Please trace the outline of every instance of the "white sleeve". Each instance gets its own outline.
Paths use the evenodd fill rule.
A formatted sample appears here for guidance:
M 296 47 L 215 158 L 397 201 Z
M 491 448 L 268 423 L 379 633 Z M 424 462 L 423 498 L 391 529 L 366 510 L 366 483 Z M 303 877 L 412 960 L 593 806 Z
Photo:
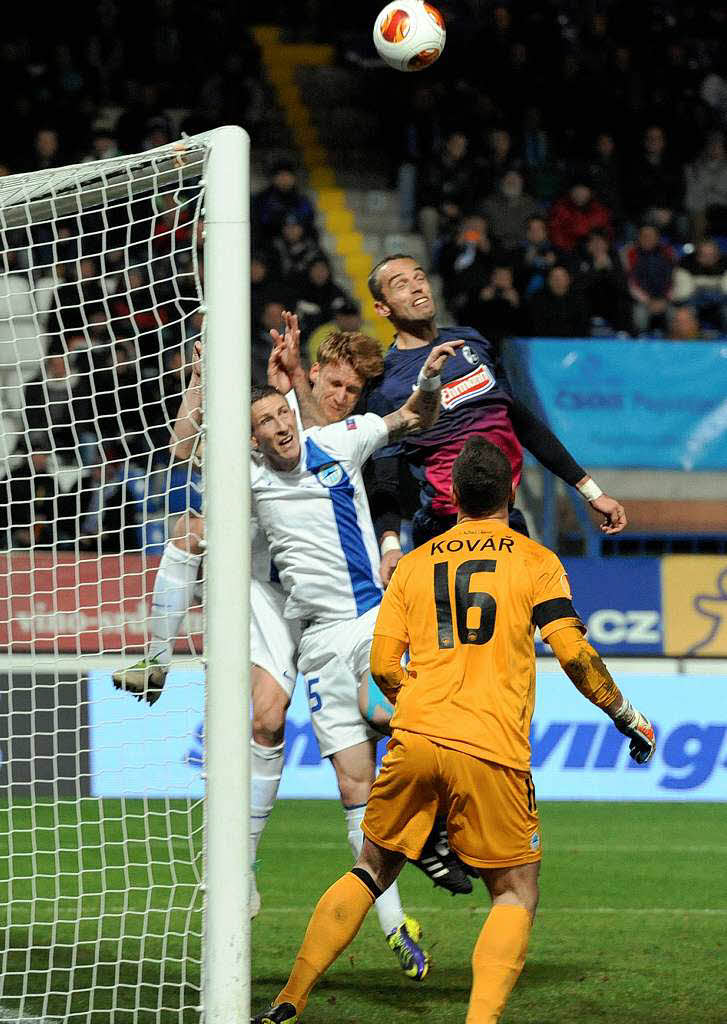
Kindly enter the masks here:
M 388 442 L 389 433 L 383 418 L 373 413 L 353 416 L 341 422 L 314 429 L 314 440 L 316 434 L 325 447 L 329 447 L 357 465 L 362 466 L 373 453 Z

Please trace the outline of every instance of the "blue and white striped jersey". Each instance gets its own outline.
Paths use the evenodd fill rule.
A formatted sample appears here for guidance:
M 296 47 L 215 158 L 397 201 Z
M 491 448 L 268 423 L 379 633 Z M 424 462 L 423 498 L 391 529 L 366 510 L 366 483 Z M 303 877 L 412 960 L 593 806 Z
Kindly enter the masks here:
M 288 472 L 277 471 L 258 458 L 251 459 L 251 479 L 254 525 L 263 529 L 286 597 L 285 618 L 318 621 L 335 621 L 355 618 L 381 602 L 380 557 L 360 469 L 374 451 L 388 442 L 388 431 L 383 419 L 373 413 L 321 427 L 315 427 L 301 433 L 301 460 L 295 469 Z

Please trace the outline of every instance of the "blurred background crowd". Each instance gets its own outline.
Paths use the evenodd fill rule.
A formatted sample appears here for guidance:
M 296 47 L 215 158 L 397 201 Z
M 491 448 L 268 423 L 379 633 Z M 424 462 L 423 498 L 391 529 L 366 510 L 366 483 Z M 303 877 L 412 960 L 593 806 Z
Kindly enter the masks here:
M 723 5 L 661 2 L 441 2 L 449 32 L 445 59 L 421 75 L 396 75 L 375 59 L 369 28 L 379 3 L 344 5 L 327 0 L 246 5 L 244 16 L 232 0 L 130 3 L 99 0 L 90 22 L 82 4 L 56 10 L 31 25 L 22 11 L 9 17 L 0 50 L 5 126 L 0 149 L 0 175 L 42 170 L 144 150 L 225 123 L 241 123 L 252 136 L 254 168 L 252 280 L 253 379 L 264 380 L 272 327 L 279 327 L 283 308 L 301 316 L 305 354 L 311 363 L 331 324 L 352 331 L 361 326 L 361 311 L 327 251 L 311 191 L 284 130 L 250 25 L 277 21 L 290 40 L 335 43 L 337 63 L 355 84 L 347 100 L 348 126 L 333 157 L 352 179 L 394 195 L 397 222 L 385 227 L 418 237 L 420 255 L 435 278 L 443 307 L 439 320 L 470 324 L 489 337 L 657 337 L 696 341 L 723 336 L 727 326 L 727 60 L 723 52 L 727 15 Z M 168 491 L 168 437 L 202 323 L 193 265 L 200 241 L 193 231 L 194 196 L 142 200 L 115 227 L 131 231 L 123 245 L 84 222 L 84 233 L 104 243 L 78 242 L 78 223 L 58 223 L 54 231 L 5 232 L 0 280 L 1 413 L 10 447 L 4 454 L 5 536 L 14 544 L 96 544 L 122 509 L 135 543 L 149 518 L 150 494 Z M 102 544 L 126 544 L 123 531 Z M 351 149 L 351 131 L 364 140 Z

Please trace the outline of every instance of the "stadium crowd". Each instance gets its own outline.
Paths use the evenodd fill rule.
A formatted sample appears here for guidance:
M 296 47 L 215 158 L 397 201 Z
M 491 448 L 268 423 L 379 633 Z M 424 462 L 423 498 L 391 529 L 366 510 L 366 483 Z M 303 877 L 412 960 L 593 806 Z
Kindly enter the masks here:
M 381 132 L 401 201 L 403 227 L 420 231 L 453 322 L 469 324 L 496 341 L 517 334 L 566 337 L 651 336 L 685 339 L 714 338 L 727 329 L 727 72 L 718 43 L 727 19 L 721 7 L 671 3 L 580 5 L 566 0 L 546 5 L 472 1 L 441 5 L 449 30 L 447 56 L 424 75 L 397 76 L 397 114 L 381 116 Z M 130 543 L 109 525 L 121 518 L 136 540 L 155 511 L 150 495 L 168 492 L 168 436 L 202 322 L 192 265 L 195 246 L 188 206 L 168 197 L 135 215 L 151 225 L 151 244 L 94 250 L 77 244 L 74 225 L 59 224 L 57 237 L 6 233 L 0 280 L 0 334 L 14 352 L 22 335 L 26 362 L 19 380 L 9 365 L 0 366 L 3 425 L 18 442 L 6 453 L 4 534 L 7 543 L 85 543 L 92 547 Z M 270 96 L 252 35 L 242 29 L 224 46 L 233 6 L 221 0 L 205 5 L 155 3 L 144 7 L 145 32 L 139 33 L 133 6 L 105 0 L 90 31 L 74 9 L 31 29 L 20 20 L 6 36 L 0 56 L 8 129 L 0 156 L 0 174 L 55 167 L 159 146 L 183 130 L 190 133 L 228 122 L 241 123 L 264 143 Z M 318 234 L 313 198 L 301 186 L 293 156 L 270 151 L 268 184 L 253 199 L 253 380 L 262 381 L 270 348 L 269 328 L 279 326 L 282 309 L 296 308 L 309 361 L 332 325 L 352 331 L 361 325 L 360 309 L 337 281 Z M 338 38 L 340 62 L 361 75 L 360 104 L 388 110 L 393 74 L 374 60 L 355 9 L 314 0 L 296 26 L 281 8 L 289 32 L 301 38 Z M 46 514 L 55 499 L 67 512 L 52 524 Z M 34 502 L 37 527 L 29 536 L 30 503 Z

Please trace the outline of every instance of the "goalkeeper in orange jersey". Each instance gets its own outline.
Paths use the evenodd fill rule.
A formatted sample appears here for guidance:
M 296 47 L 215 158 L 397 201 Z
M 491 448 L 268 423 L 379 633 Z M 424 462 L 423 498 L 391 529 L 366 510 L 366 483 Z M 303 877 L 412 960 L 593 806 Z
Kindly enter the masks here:
M 537 626 L 576 688 L 606 713 L 630 742 L 630 756 L 644 764 L 656 749 L 652 724 L 624 698 L 600 657 L 584 637 L 586 631 L 573 606 L 566 573 L 555 554 L 507 525 L 513 475 L 506 455 L 482 437 L 467 440 L 452 469 L 452 494 L 458 513 L 456 525 L 400 559 L 378 613 L 371 656 L 371 673 L 395 706 L 392 736 L 363 819 L 364 845 L 355 867 L 328 889 L 316 907 L 288 981 L 270 1008 L 254 1018 L 255 1024 L 294 1024 L 302 1013 L 314 984 L 355 937 L 374 900 L 396 879 L 407 858 L 417 859 L 437 813 L 445 813 L 451 848 L 482 877 L 493 903 L 472 954 L 473 981 L 466 1024 L 491 1024 L 498 1021 L 523 966 L 538 899 L 538 875 L 542 844 L 530 764 L 529 730 L 535 699 L 534 631 Z M 400 662 L 407 648 L 411 657 L 405 669 Z

